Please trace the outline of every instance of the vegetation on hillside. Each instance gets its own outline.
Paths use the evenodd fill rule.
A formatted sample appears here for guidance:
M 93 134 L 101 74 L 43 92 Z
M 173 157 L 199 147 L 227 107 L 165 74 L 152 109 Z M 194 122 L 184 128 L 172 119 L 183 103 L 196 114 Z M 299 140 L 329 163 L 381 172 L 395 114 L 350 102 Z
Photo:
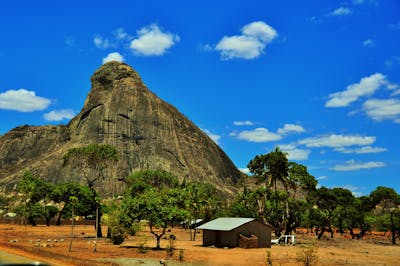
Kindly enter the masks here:
M 249 162 L 248 167 L 252 174 L 249 179 L 254 181 L 242 186 L 239 193 L 230 202 L 218 197 L 218 189 L 210 184 L 183 181 L 164 170 L 144 170 L 135 172 L 125 179 L 126 189 L 122 196 L 105 201 L 100 199 L 94 187 L 95 182 L 103 177 L 109 163 L 118 159 L 116 152 L 111 146 L 88 146 L 68 151 L 65 156 L 65 162 L 82 170 L 83 176 L 87 182 L 85 186 L 75 183 L 53 184 L 42 179 L 28 171 L 22 175 L 17 187 L 17 192 L 0 196 L 0 209 L 4 212 L 17 212 L 22 218 L 22 222 L 35 226 L 38 219 L 44 220 L 49 226 L 51 219 L 57 219 L 57 224 L 61 223 L 62 218 L 68 219 L 74 216 L 93 217 L 100 213 L 106 213 L 109 230 L 108 235 L 116 245 L 123 242 L 127 234 L 134 234 L 140 229 L 139 222 L 145 220 L 156 240 L 155 248 L 160 248 L 160 240 L 166 233 L 167 228 L 183 221 L 188 224 L 199 219 L 207 221 L 220 216 L 252 217 L 270 224 L 275 228 L 275 235 L 294 233 L 298 227 L 306 228 L 320 240 L 327 231 L 333 238 L 335 233 L 349 233 L 353 239 L 362 239 L 371 229 L 391 233 L 391 243 L 396 244 L 396 238 L 400 239 L 400 196 L 393 188 L 379 186 L 367 196 L 355 197 L 349 189 L 318 187 L 317 181 L 308 171 L 306 166 L 288 161 L 286 155 L 278 148 L 267 154 L 257 156 Z M 196 238 L 196 230 L 192 230 L 192 240 Z

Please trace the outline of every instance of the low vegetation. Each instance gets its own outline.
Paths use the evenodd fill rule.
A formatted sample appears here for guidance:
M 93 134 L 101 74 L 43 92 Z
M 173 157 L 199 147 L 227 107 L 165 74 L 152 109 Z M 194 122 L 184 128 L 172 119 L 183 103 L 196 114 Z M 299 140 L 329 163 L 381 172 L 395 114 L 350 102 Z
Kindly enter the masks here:
M 275 228 L 275 236 L 294 233 L 298 227 L 302 227 L 315 234 L 317 239 L 322 239 L 327 232 L 332 239 L 337 234 L 347 234 L 354 239 L 361 239 L 373 229 L 386 233 L 390 231 L 391 243 L 395 244 L 400 237 L 400 197 L 394 189 L 382 186 L 378 187 L 367 196 L 355 197 L 348 189 L 317 187 L 317 181 L 308 171 L 306 166 L 288 161 L 286 155 L 278 148 L 267 154 L 257 156 L 249 162 L 248 167 L 252 174 L 235 198 L 228 204 L 218 196 L 217 189 L 209 184 L 182 181 L 168 172 L 161 170 L 148 170 L 138 171 L 126 178 L 126 189 L 121 197 L 105 201 L 100 198 L 94 187 L 96 181 L 105 177 L 104 173 L 108 164 L 118 159 L 115 149 L 110 146 L 91 146 L 74 149 L 67 152 L 64 158 L 65 164 L 82 170 L 87 181 L 86 186 L 74 183 L 53 184 L 42 179 L 28 171 L 21 176 L 16 192 L 0 196 L 0 207 L 4 213 L 17 212 L 23 224 L 36 225 L 38 219 L 44 220 L 48 226 L 53 218 L 60 224 L 62 218 L 69 219 L 74 216 L 87 217 L 96 217 L 97 237 L 101 236 L 100 223 L 102 219 L 108 226 L 108 236 L 115 245 L 122 244 L 128 235 L 135 235 L 140 229 L 140 221 L 146 220 L 151 233 L 155 239 L 155 249 L 161 249 L 160 240 L 166 236 L 167 228 L 182 220 L 189 224 L 199 218 L 207 220 L 221 216 L 252 217 L 270 224 Z M 191 239 L 196 240 L 196 230 L 191 230 Z M 312 261 L 312 249 L 307 256 Z

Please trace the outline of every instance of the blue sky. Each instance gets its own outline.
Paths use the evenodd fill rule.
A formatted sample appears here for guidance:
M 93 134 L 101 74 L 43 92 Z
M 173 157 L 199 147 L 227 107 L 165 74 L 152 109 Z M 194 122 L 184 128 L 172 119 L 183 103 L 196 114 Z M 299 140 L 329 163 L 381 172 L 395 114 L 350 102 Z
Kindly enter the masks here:
M 299 1 L 83 1 L 18 1 L 0 0 L 0 117 L 0 135 L 19 125 L 67 124 L 71 117 L 79 112 L 90 89 L 90 77 L 101 64 L 109 60 L 124 61 L 138 71 L 146 85 L 161 98 L 175 106 L 216 141 L 222 147 L 238 168 L 245 170 L 247 164 L 255 155 L 268 153 L 277 146 L 288 153 L 290 160 L 306 165 L 322 186 L 348 188 L 356 195 L 367 194 L 379 185 L 393 187 L 400 193 L 400 141 L 397 135 L 400 127 L 400 2 L 396 0 Z

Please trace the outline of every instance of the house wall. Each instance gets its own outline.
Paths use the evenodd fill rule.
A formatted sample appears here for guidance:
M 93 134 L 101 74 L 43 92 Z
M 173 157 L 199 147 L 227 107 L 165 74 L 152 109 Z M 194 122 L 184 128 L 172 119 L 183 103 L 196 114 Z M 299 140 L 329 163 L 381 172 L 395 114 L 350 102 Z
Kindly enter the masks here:
M 239 234 L 248 235 L 252 234 L 258 237 L 259 241 L 258 242 L 258 247 L 271 247 L 271 238 L 272 228 L 256 221 L 252 221 L 230 231 L 203 230 L 203 246 L 210 246 L 212 245 L 221 247 L 225 246 L 232 247 L 237 247 L 238 245 Z

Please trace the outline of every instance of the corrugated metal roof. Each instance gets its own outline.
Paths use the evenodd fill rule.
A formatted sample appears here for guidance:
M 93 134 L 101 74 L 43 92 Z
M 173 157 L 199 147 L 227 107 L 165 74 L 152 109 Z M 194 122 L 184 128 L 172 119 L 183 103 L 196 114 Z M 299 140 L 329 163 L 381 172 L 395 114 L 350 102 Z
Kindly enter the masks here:
M 256 219 L 254 218 L 246 218 L 228 217 L 224 217 L 222 218 L 218 218 L 202 225 L 196 228 L 201 229 L 211 230 L 226 231 L 230 231 L 236 228 L 254 220 Z

